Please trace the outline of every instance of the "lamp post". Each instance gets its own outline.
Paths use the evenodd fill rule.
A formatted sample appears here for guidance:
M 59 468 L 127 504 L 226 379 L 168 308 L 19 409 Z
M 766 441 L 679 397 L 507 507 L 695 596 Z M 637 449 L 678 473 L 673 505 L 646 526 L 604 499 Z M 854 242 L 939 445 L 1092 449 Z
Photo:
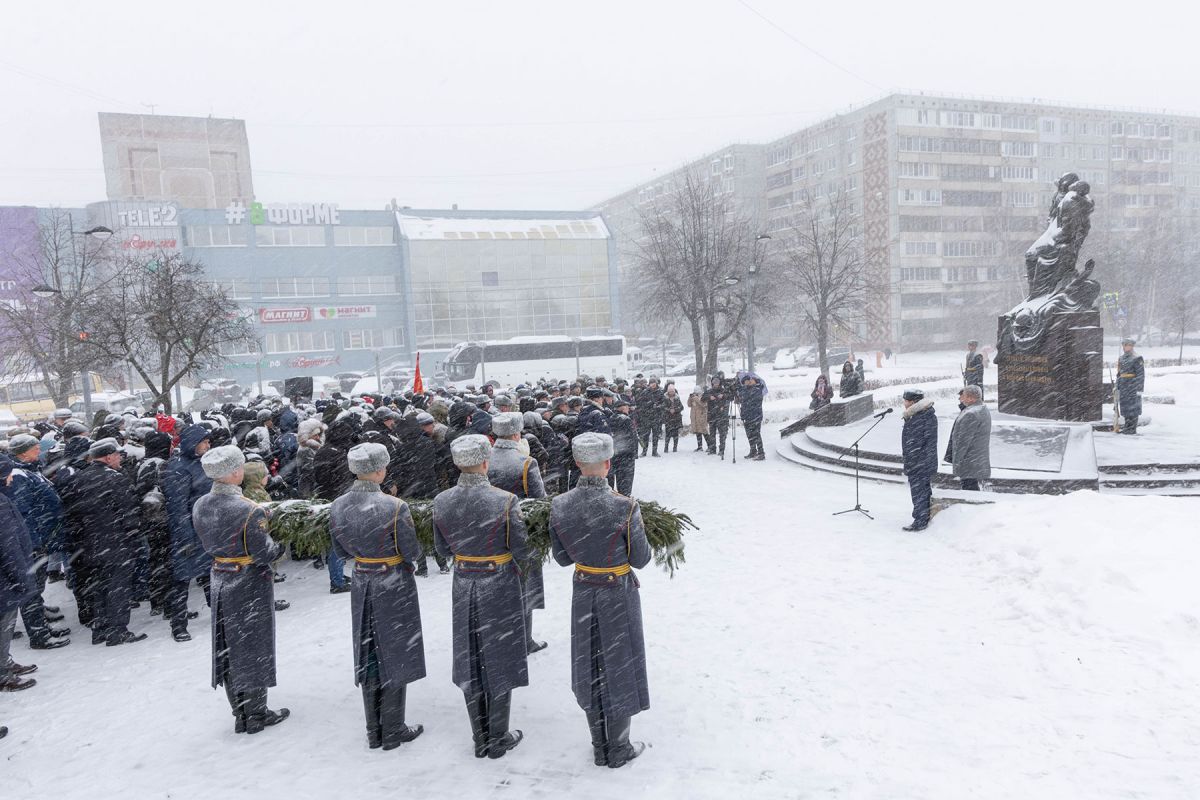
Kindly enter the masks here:
M 747 371 L 753 372 L 755 367 L 754 361 L 755 349 L 754 311 L 755 283 L 758 271 L 758 260 L 757 255 L 759 242 L 770 240 L 771 236 L 761 232 L 755 237 L 754 252 L 754 258 L 748 270 L 747 326 Z
M 572 337 L 572 341 L 574 345 L 575 359 L 575 377 L 577 378 L 582 374 L 581 370 L 580 351 L 580 343 L 581 341 L 579 337 Z
M 83 286 L 79 285 L 74 286 L 74 294 L 69 298 L 65 296 L 62 287 L 41 284 L 32 288 L 31 293 L 40 298 L 47 299 L 52 297 L 57 298 L 56 302 L 67 304 L 69 321 L 79 329 L 78 335 L 81 341 L 86 335 L 76 318 L 74 304 Z M 72 264 L 79 267 L 79 257 L 75 245 L 75 236 L 91 237 L 103 243 L 113 235 L 112 229 L 104 226 L 95 226 L 83 232 L 74 231 L 73 218 L 68 214 L 68 223 L 72 252 Z M 85 418 L 90 422 L 92 411 L 90 370 L 86 368 L 83 371 L 82 392 Z M 82 275 L 78 274 L 80 284 L 82 283 Z M 86 248 L 84 254 L 86 259 Z

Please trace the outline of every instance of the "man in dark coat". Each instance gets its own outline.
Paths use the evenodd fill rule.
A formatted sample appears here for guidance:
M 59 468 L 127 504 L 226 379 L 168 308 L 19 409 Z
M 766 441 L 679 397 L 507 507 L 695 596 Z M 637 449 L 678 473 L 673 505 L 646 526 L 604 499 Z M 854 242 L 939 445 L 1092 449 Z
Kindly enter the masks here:
M 590 432 L 609 433 L 609 422 L 602 406 L 602 399 L 605 391 L 599 386 L 590 386 L 585 392 L 586 401 L 578 415 L 576 427 L 578 432 Z
M 745 429 L 750 450 L 749 460 L 761 461 L 765 459 L 765 455 L 761 432 L 763 416 L 763 393 L 765 388 L 754 374 L 745 374 L 738 389 L 739 402 L 743 424 Z
M 106 438 L 95 442 L 89 449 L 89 465 L 71 481 L 66 502 L 78 520 L 82 533 L 82 556 L 92 568 L 90 593 L 93 612 L 92 643 L 113 646 L 144 640 L 147 634 L 133 634 L 128 628 L 133 591 L 134 570 L 139 544 L 139 507 L 131 481 L 120 471 L 122 453 L 116 439 Z
M 278 434 L 272 438 L 272 448 L 271 457 L 277 464 L 277 473 L 294 493 L 299 492 L 299 475 L 295 461 L 299 448 L 298 430 L 300 418 L 290 406 L 284 406 L 274 417 Z
M 0 692 L 13 692 L 31 688 L 36 684 L 36 680 L 21 677 L 36 670 L 36 665 L 21 666 L 14 663 L 10 655 L 10 647 L 19 609 L 37 589 L 29 556 L 32 544 L 25 522 L 9 498 L 7 489 L 12 481 L 13 463 L 7 456 L 0 455 L 0 485 L 6 488 L 0 494 Z
M 135 479 L 135 493 L 141 503 L 140 522 L 141 530 L 147 541 L 149 560 L 149 590 L 152 613 L 165 613 L 173 582 L 171 563 L 170 528 L 167 513 L 164 481 L 171 450 L 171 437 L 165 433 L 155 431 L 146 435 L 144 442 L 146 455 L 138 467 Z
M 1117 363 L 1117 380 L 1116 384 L 1119 398 L 1120 413 L 1124 420 L 1120 433 L 1133 435 L 1137 433 L 1138 419 L 1142 410 L 1142 401 L 1141 394 L 1144 390 L 1145 382 L 1144 362 L 1142 357 L 1134 352 L 1135 341 L 1129 337 L 1123 340 L 1123 351 Z
M 461 473 L 456 486 L 438 495 L 433 504 L 434 545 L 444 556 L 455 556 L 453 592 L 453 681 L 464 693 L 472 728 L 476 758 L 501 758 L 524 738 L 520 730 L 508 731 L 512 689 L 528 685 L 527 653 L 521 580 L 516 562 L 528 561 L 531 555 L 526 539 L 527 535 L 516 496 L 490 485 L 487 472 L 492 448 L 486 437 L 468 434 L 455 439 L 451 446 L 453 460 Z
M 354 476 L 348 469 L 346 460 L 349 450 L 361 440 L 362 426 L 357 415 L 351 412 L 343 412 L 329 426 L 325 442 L 313 458 L 313 467 L 316 499 L 331 503 L 342 495 L 354 483 Z M 348 592 L 352 589 L 344 574 L 344 562 L 332 548 L 327 556 L 331 595 Z
M 89 627 L 94 617 L 86 587 L 91 585 L 90 567 L 80 555 L 82 535 L 77 518 L 71 512 L 71 508 L 64 503 L 64 550 L 71 556 L 64 562 L 68 564 L 67 583 L 75 597 L 79 624 Z M 70 483 L 87 465 L 87 452 L 92 442 L 86 435 L 86 428 L 78 420 L 71 420 L 63 426 L 62 433 L 65 439 L 62 453 L 48 463 L 45 473 L 53 485 L 60 498 L 65 498 Z
M 631 406 L 629 399 L 622 397 L 616 401 L 614 414 L 610 423 L 611 433 L 614 445 L 610 483 L 620 495 L 631 497 L 635 474 L 636 462 L 638 455 L 638 439 L 636 426 L 629 414 Z
M 902 529 L 906 531 L 922 531 L 928 526 L 930 518 L 930 505 L 932 496 L 931 481 L 937 471 L 938 425 L 932 399 L 926 399 L 921 389 L 909 389 L 903 395 L 905 408 L 903 413 L 902 448 L 904 473 L 907 477 L 913 504 L 913 522 Z
M 404 488 L 403 464 L 395 435 L 395 428 L 401 418 L 400 414 L 387 407 L 382 407 L 373 411 L 371 420 L 364 424 L 360 441 L 380 444 L 387 449 L 389 456 L 388 474 L 381 491 L 395 496 L 401 495 Z
M 650 377 L 648 386 L 635 397 L 638 412 L 637 425 L 638 433 L 641 444 L 641 455 L 646 457 L 648 448 L 652 457 L 659 457 L 658 446 L 662 434 L 665 412 L 665 397 L 657 377 Z
M 170 556 L 173 582 L 166 599 L 165 615 L 170 625 L 176 641 L 189 641 L 191 637 L 187 630 L 188 620 L 196 617 L 197 613 L 188 611 L 188 593 L 191 581 L 195 580 L 204 592 L 210 605 L 210 578 L 211 558 L 206 552 L 193 526 L 193 511 L 195 503 L 211 490 L 211 481 L 205 474 L 200 459 L 210 449 L 209 430 L 201 424 L 187 425 L 181 432 L 178 452 L 168 463 L 163 481 L 170 535 Z
M 9 493 L 14 505 L 25 521 L 30 535 L 32 550 L 28 555 L 35 566 L 34 578 L 37 590 L 21 608 L 21 615 L 32 649 L 56 649 L 70 644 L 69 629 L 55 629 L 48 623 L 64 619 L 57 608 L 47 609 L 42 595 L 47 582 L 47 566 L 49 554 L 62 549 L 61 538 L 65 515 L 61 501 L 51 482 L 41 473 L 39 461 L 39 439 L 29 435 L 17 435 L 9 441 L 9 452 L 15 463 Z
M 235 732 L 255 734 L 286 719 L 290 713 L 285 707 L 276 712 L 267 707 L 268 689 L 276 685 L 275 630 L 272 564 L 284 550 L 269 537 L 267 509 L 242 496 L 241 486 L 244 475 L 245 456 L 233 445 L 208 450 L 200 460 L 203 471 L 213 484 L 210 492 L 197 500 L 192 513 L 195 533 L 212 559 L 211 576 L 212 640 L 212 687 L 224 686 L 235 721 Z
M 964 385 L 972 385 L 980 387 L 982 397 L 982 390 L 984 383 L 984 363 L 983 356 L 977 352 L 978 340 L 971 339 L 967 344 L 967 353 L 963 373 Z
M 369 748 L 391 750 L 420 736 L 424 726 L 409 727 L 405 721 L 407 685 L 426 676 L 420 610 L 412 566 L 422 556 L 408 505 L 380 490 L 386 478 L 392 455 L 381 443 L 362 443 L 349 450 L 348 467 L 357 478 L 348 491 L 332 503 L 330 511 L 330 533 L 333 546 L 343 558 L 355 560 L 351 597 L 355 682 L 362 690 Z
M 582 473 L 576 488 L 551 500 L 550 533 L 554 558 L 561 566 L 575 565 L 572 604 L 572 686 L 577 701 L 588 717 L 595 764 L 617 769 L 640 755 L 645 745 L 628 741 L 632 716 L 649 708 L 648 684 L 638 583 L 630 568 L 643 568 L 652 558 L 637 501 L 610 492 L 605 479 L 614 453 L 610 436 L 586 434 L 576 437 L 571 448 Z
M 528 498 L 545 498 L 546 493 L 537 461 L 530 455 L 523 454 L 519 448 L 523 426 L 523 416 L 516 412 L 498 414 L 492 421 L 493 432 L 496 437 L 491 454 L 487 473 L 489 481 L 493 486 L 512 493 L 520 500 Z M 528 652 L 532 654 L 546 648 L 547 643 L 534 640 L 532 630 L 532 610 L 545 608 L 545 595 L 542 564 L 535 558 L 527 562 L 519 564 L 525 608 L 525 630 Z
M 709 429 L 708 446 L 707 454 L 719 454 L 723 458 L 728 434 L 730 398 L 723 385 L 723 376 L 719 373 L 711 378 L 709 388 L 702 394 L 702 399 L 707 405 Z

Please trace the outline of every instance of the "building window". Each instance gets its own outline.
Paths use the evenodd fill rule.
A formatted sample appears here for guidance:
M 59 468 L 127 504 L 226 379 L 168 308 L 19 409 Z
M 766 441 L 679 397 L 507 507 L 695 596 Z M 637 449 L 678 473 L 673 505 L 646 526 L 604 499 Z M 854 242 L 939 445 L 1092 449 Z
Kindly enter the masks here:
M 903 268 L 901 272 L 902 281 L 941 281 L 941 268 L 919 267 L 917 268 Z
M 1001 179 L 1005 181 L 1038 181 L 1038 168 L 1030 166 L 1001 166 Z
M 217 282 L 216 283 L 217 288 L 224 290 L 229 298 L 237 300 L 250 299 L 253 295 L 253 282 L 247 279 L 231 279 Z
M 987 207 L 998 206 L 1000 202 L 1000 193 L 983 191 L 953 191 L 947 190 L 942 192 L 942 204 L 948 206 L 972 206 Z
M 270 333 L 265 336 L 267 353 L 299 353 L 329 351 L 335 350 L 335 339 L 332 331 L 293 331 L 292 332 Z
M 1052 119 L 1043 119 L 1041 125 L 1041 132 L 1047 134 L 1052 134 L 1056 133 L 1057 125 L 1056 120 Z
M 322 277 L 294 277 L 290 278 L 264 279 L 260 282 L 263 299 L 302 297 L 324 297 L 330 294 L 330 287 L 328 278 Z
M 899 203 L 902 205 L 942 205 L 942 191 L 935 189 L 901 189 L 899 193 Z
M 936 256 L 938 252 L 937 242 L 931 241 L 905 241 L 905 256 Z
M 394 244 L 394 228 L 390 226 L 334 226 L 334 246 L 388 246 Z
M 1036 118 L 1031 116 L 1015 115 L 1002 115 L 1002 128 L 1006 130 L 1027 131 L 1036 131 Z
M 326 242 L 324 226 L 267 226 L 261 225 L 255 227 L 255 237 L 256 245 L 261 247 L 280 246 L 324 246 Z
M 486 287 L 494 287 L 499 286 L 499 273 L 494 271 L 490 271 L 486 272 L 482 272 L 482 285 Z
M 934 164 L 922 162 L 905 162 L 903 161 L 899 163 L 899 176 L 907 178 L 934 179 L 937 177 Z
M 391 295 L 399 293 L 396 276 L 386 275 L 378 276 L 340 276 L 337 280 L 337 289 L 339 296 L 374 295 Z
M 941 230 L 941 218 L 936 216 L 925 216 L 901 215 L 899 218 L 899 228 L 901 232 L 937 232 Z
M 227 247 L 231 246 L 240 247 L 246 245 L 246 235 L 244 226 L 214 225 L 192 225 L 186 227 L 185 231 L 188 244 L 193 247 Z
M 1124 126 L 1123 122 L 1118 121 L 1110 122 L 1110 135 L 1124 135 Z
M 729 171 L 733 170 L 735 166 L 735 158 L 733 154 L 726 154 L 723 158 L 723 164 L 724 170 Z
M 399 347 L 404 347 L 404 334 L 402 328 L 389 328 L 385 329 L 342 330 L 342 350 L 364 350 Z
M 943 112 L 943 126 L 950 127 L 971 128 L 975 127 L 975 114 L 967 112 L 955 112 Z
M 1005 141 L 1001 143 L 1001 155 L 1007 157 L 1037 157 L 1037 143 L 1033 142 L 1019 141 Z
M 994 256 L 997 252 L 997 242 L 991 241 L 967 240 L 963 241 L 948 241 L 943 244 L 943 255 L 947 258 L 955 258 L 989 256 Z

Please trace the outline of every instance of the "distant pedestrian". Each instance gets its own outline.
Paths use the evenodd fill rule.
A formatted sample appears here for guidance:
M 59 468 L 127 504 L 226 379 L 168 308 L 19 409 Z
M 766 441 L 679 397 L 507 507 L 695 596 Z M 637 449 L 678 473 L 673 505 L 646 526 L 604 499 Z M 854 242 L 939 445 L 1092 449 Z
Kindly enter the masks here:
M 816 411 L 830 404 L 833 396 L 833 390 L 827 378 L 823 373 L 816 378 L 813 390 L 811 394 L 810 410 Z
M 983 356 L 977 352 L 978 340 L 971 339 L 967 343 L 967 353 L 963 373 L 964 386 L 978 386 L 982 392 L 984 377 L 984 363 Z
M 903 413 L 902 449 L 904 473 L 907 477 L 913 504 L 913 522 L 902 529 L 906 531 L 922 531 L 928 526 L 930 518 L 930 506 L 932 497 L 931 482 L 937 471 L 937 421 L 932 399 L 925 398 L 922 389 L 908 389 L 903 395 L 905 409 Z
M 696 385 L 688 399 L 689 419 L 691 429 L 696 438 L 697 445 L 696 452 L 704 450 L 707 442 L 708 446 L 712 447 L 712 441 L 709 430 L 708 417 L 708 405 L 703 398 L 701 387 Z
M 990 479 L 990 445 L 991 419 L 989 410 L 982 402 L 982 388 L 972 384 L 964 387 L 959 394 L 962 409 L 953 426 L 945 460 L 953 465 L 953 474 L 960 479 L 962 489 L 976 491 L 980 489 L 980 480 Z

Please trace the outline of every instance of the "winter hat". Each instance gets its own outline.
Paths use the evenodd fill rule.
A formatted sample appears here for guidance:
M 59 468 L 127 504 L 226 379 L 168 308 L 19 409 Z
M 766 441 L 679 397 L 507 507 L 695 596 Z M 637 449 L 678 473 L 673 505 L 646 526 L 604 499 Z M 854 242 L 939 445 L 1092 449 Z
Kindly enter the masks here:
M 88 457 L 94 459 L 105 457 L 117 453 L 120 447 L 116 439 L 111 437 L 100 439 L 93 443 L 88 450 Z
M 373 473 L 387 468 L 390 461 L 390 455 L 387 449 L 383 444 L 368 442 L 358 444 L 350 449 L 347 456 L 349 470 L 357 476 Z
M 12 438 L 9 442 L 9 452 L 13 455 L 19 455 L 27 451 L 40 445 L 40 440 L 28 434 L 21 434 Z
M 201 465 L 206 476 L 214 481 L 231 475 L 244 466 L 246 460 L 244 455 L 240 449 L 232 445 L 227 445 L 222 447 L 212 448 L 201 457 Z
M 602 387 L 596 386 L 589 386 L 585 391 L 585 396 L 589 399 L 597 399 L 603 396 L 605 391 Z
M 58 408 L 53 413 L 53 419 L 67 419 L 73 417 L 73 412 L 68 408 Z
M 922 389 L 913 387 L 905 390 L 903 394 L 903 400 L 918 401 L 924 399 L 924 393 Z
M 70 438 L 76 436 L 87 434 L 87 428 L 82 422 L 72 419 L 63 425 L 62 430 L 63 437 Z
M 534 410 L 524 412 L 523 417 L 524 426 L 530 428 L 536 429 L 541 427 L 543 420 L 540 413 Z
M 416 415 L 416 423 L 421 426 L 435 423 L 435 418 L 430 414 L 425 412 L 421 412 Z
M 15 463 L 8 455 L 0 455 L 0 481 L 6 481 L 15 468 Z
M 383 423 L 394 418 L 399 418 L 399 415 L 391 409 L 385 406 L 382 406 L 373 412 L 372 416 L 373 420 L 379 423 Z
M 457 437 L 451 444 L 451 454 L 455 466 L 461 469 L 481 465 L 489 460 L 492 447 L 486 436 L 475 434 L 469 434 Z
M 575 461 L 581 465 L 602 463 L 611 459 L 614 452 L 613 438 L 607 434 L 588 432 L 576 436 L 572 443 L 572 451 Z
M 524 425 L 524 420 L 522 414 L 515 412 L 507 412 L 495 416 L 492 420 L 492 434 L 498 437 L 503 436 L 508 436 L 520 433 Z

